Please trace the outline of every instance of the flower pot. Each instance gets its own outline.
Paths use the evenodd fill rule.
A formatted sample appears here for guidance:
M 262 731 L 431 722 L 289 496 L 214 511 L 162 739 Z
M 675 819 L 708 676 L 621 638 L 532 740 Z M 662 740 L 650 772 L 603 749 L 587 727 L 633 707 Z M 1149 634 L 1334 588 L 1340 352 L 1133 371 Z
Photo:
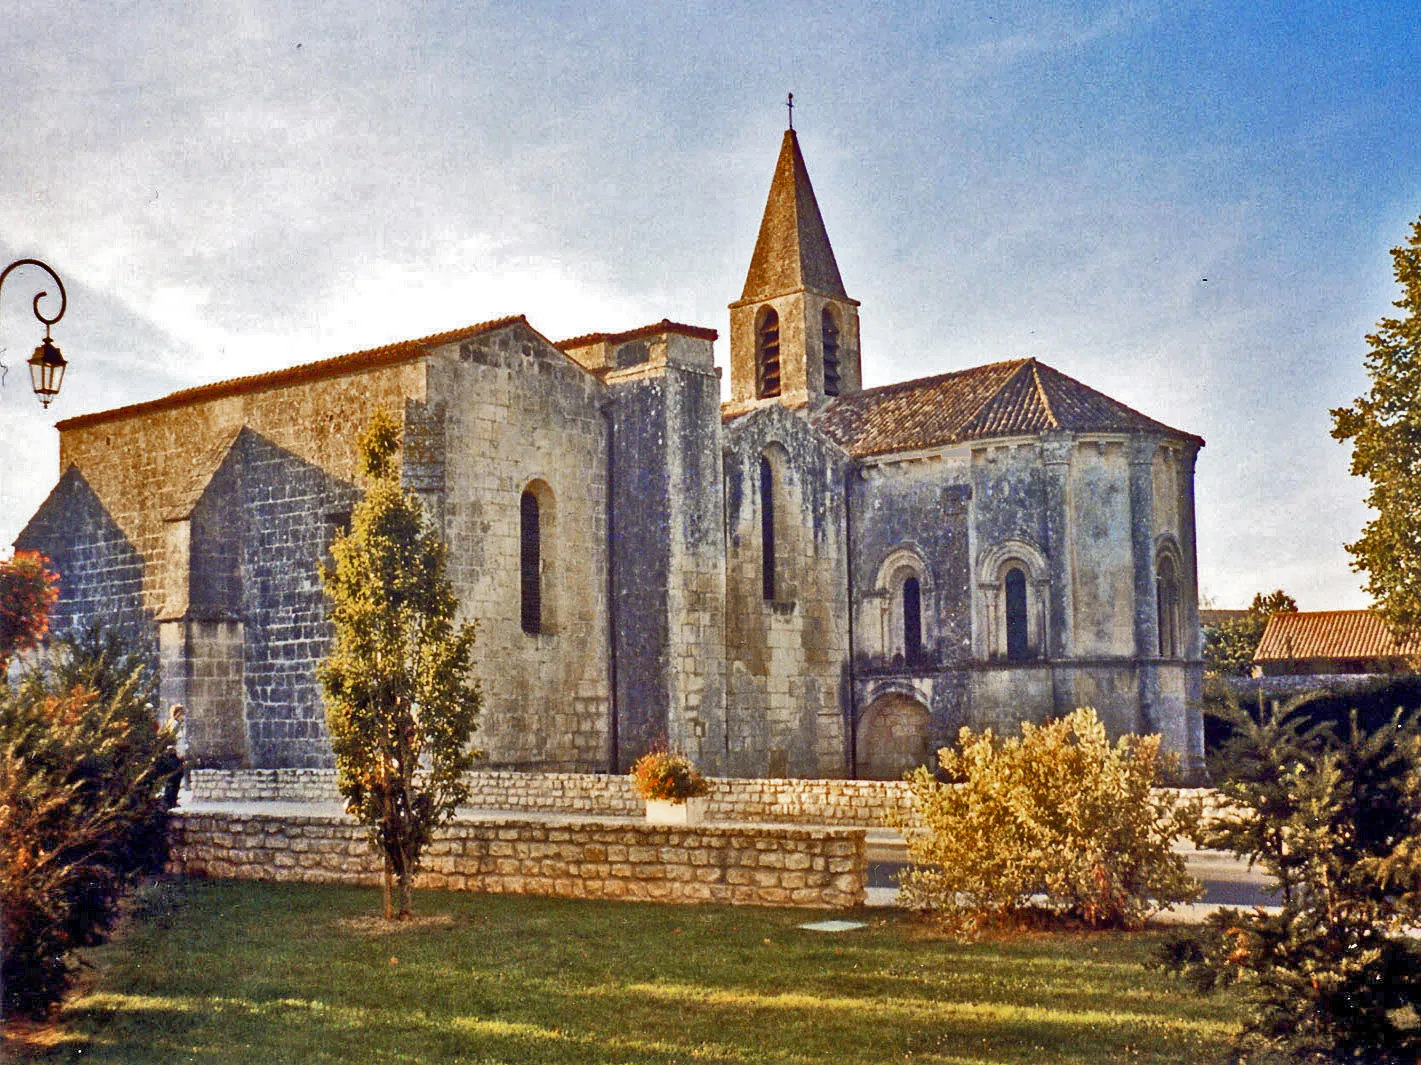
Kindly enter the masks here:
M 701 823 L 705 818 L 707 799 L 703 795 L 682 801 L 675 801 L 650 799 L 646 800 L 646 816 L 649 823 L 659 824 L 692 825 Z

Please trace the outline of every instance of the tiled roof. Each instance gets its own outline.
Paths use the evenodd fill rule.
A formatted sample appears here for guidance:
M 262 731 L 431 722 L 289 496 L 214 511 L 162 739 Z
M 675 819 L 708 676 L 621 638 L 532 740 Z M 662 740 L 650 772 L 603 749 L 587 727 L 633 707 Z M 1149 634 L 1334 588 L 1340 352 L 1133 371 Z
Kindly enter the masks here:
M 1275 613 L 1270 618 L 1253 658 L 1255 662 L 1309 659 L 1358 659 L 1403 657 L 1421 654 L 1421 640 L 1412 639 L 1398 644 L 1382 617 L 1368 610 L 1340 610 L 1332 611 Z
M 1188 439 L 1203 445 L 1200 438 L 1174 430 L 1033 359 L 1020 359 L 853 393 L 836 398 L 814 416 L 815 425 L 856 457 L 927 448 L 989 438 L 1033 434 L 1053 430 L 1088 432 L 1150 431 Z
M 618 333 L 609 333 L 599 332 L 586 334 L 555 342 L 554 346 L 564 351 L 568 349 L 602 342 L 617 343 L 670 332 L 711 341 L 718 339 L 718 333 L 714 329 L 673 322 L 668 319 L 663 319 L 659 322 Z
M 519 322 L 527 322 L 524 315 L 496 319 L 459 329 L 265 373 L 229 379 L 178 391 L 157 399 L 74 417 L 56 423 L 59 430 L 83 428 L 108 421 L 175 408 L 194 403 L 234 395 L 262 391 L 295 383 L 336 376 L 411 361 L 424 355 L 429 348 L 463 340 Z
M 794 131 L 788 129 L 784 136 L 741 300 L 758 301 L 807 288 L 828 296 L 847 299 L 837 265 Z

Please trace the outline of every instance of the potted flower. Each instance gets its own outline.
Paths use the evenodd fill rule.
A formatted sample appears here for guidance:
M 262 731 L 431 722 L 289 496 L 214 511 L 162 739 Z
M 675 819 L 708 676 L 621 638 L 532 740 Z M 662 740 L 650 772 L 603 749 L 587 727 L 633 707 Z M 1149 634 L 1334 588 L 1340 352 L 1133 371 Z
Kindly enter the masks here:
M 634 789 L 646 802 L 647 821 L 663 824 L 696 824 L 704 819 L 709 784 L 686 755 L 657 747 L 643 756 L 634 765 L 631 771 Z

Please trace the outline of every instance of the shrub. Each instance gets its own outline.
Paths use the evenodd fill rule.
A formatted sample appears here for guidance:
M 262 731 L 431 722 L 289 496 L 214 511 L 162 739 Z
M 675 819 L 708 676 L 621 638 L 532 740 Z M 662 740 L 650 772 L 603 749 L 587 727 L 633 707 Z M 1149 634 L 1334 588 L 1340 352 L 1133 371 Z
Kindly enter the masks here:
M 1244 993 L 1254 1010 L 1237 1046 L 1247 1061 L 1320 1064 L 1344 1061 L 1388 1065 L 1421 1060 L 1421 945 L 1408 934 L 1421 918 L 1421 738 L 1415 715 L 1396 713 L 1388 724 L 1368 731 L 1354 714 L 1346 726 L 1311 723 L 1292 706 L 1251 716 L 1234 706 L 1229 754 L 1234 772 L 1219 788 L 1235 810 L 1210 833 L 1208 844 L 1250 858 L 1280 882 L 1280 912 L 1220 910 L 1202 928 L 1178 934 L 1163 949 L 1166 967 L 1185 973 L 1200 991 L 1229 985 Z
M 47 630 L 49 612 L 58 595 L 58 576 L 48 569 L 45 557 L 33 552 L 16 551 L 10 559 L 0 561 L 0 676 L 4 673 L 12 654 L 35 647 Z
M 157 727 L 151 701 L 155 686 L 153 674 L 115 638 L 93 633 L 63 653 L 47 671 L 31 673 L 15 687 L 0 683 L 0 935 L 4 1009 L 41 1016 L 61 997 L 69 984 L 74 949 L 101 943 L 112 925 L 120 895 L 141 875 L 162 865 L 167 810 L 166 785 L 180 767 L 171 733 Z
M 1083 709 L 1042 726 L 1023 724 L 1021 737 L 998 742 L 990 730 L 977 734 L 964 727 L 957 748 L 938 752 L 945 784 L 921 767 L 908 777 L 922 831 L 900 819 L 913 865 L 902 880 L 905 903 L 936 914 L 963 931 L 991 924 L 1019 923 L 1042 913 L 1075 919 L 1095 927 L 1136 925 L 1155 910 L 1197 898 L 1201 887 L 1187 874 L 1183 858 L 1171 849 L 1175 839 L 1196 829 L 1199 817 L 1198 805 L 1180 806 L 1151 787 L 1166 767 L 1158 737 L 1126 737 L 1111 746 L 1094 710 Z
M 631 769 L 635 791 L 644 799 L 677 802 L 708 794 L 709 784 L 685 754 L 657 748 L 642 756 Z

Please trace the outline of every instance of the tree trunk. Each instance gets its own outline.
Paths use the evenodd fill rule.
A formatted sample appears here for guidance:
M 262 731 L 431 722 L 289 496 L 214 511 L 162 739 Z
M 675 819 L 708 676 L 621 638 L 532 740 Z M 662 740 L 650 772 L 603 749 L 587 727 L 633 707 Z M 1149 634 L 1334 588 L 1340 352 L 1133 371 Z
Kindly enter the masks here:
M 412 916 L 412 896 L 413 892 L 412 875 L 407 866 L 401 873 L 399 879 L 400 905 L 399 918 L 404 919 Z

